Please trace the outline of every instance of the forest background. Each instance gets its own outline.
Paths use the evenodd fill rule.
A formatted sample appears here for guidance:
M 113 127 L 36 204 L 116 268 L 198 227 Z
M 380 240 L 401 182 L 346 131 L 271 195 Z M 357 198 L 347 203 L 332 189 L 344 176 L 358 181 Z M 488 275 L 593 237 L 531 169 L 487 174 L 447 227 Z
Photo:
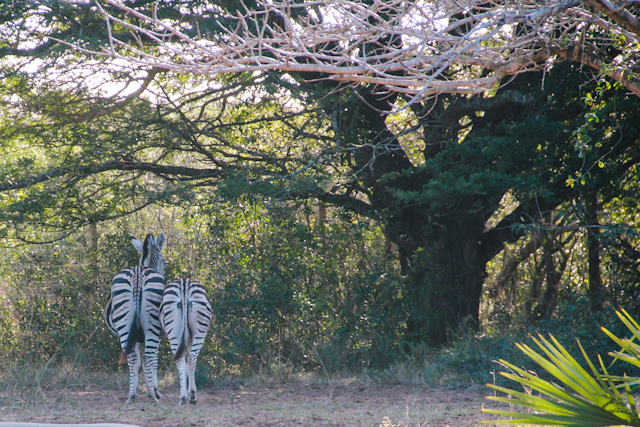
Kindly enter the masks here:
M 147 33 L 137 34 L 121 22 L 145 28 L 144 21 L 107 2 L 15 1 L 0 5 L 1 104 L 0 109 L 0 237 L 2 244 L 0 291 L 0 367 L 5 373 L 27 364 L 58 363 L 76 369 L 116 369 L 119 349 L 101 319 L 113 275 L 138 261 L 127 234 L 166 233 L 167 278 L 187 274 L 205 283 L 216 315 L 199 367 L 200 379 L 260 372 L 277 373 L 383 370 L 414 363 L 421 381 L 491 381 L 497 367 L 492 361 L 513 351 L 511 343 L 538 331 L 552 331 L 571 347 L 579 337 L 589 354 L 605 354 L 611 345 L 597 334 L 597 325 L 619 330 L 612 308 L 621 306 L 638 313 L 638 182 L 640 103 L 637 92 L 638 27 L 633 25 L 634 4 L 622 4 L 615 15 L 597 7 L 606 2 L 561 2 L 540 21 L 485 19 L 499 30 L 484 32 L 486 50 L 503 45 L 504 60 L 515 58 L 525 41 L 533 52 L 549 52 L 476 92 L 438 89 L 437 94 L 405 91 L 380 83 L 341 80 L 313 70 L 230 70 L 213 75 L 172 70 L 189 59 L 177 53 L 166 64 L 126 62 L 137 45 L 153 59 L 166 54 Z M 164 2 L 155 13 L 182 28 L 189 37 L 219 40 L 244 11 L 264 12 L 265 3 Z M 485 14 L 508 3 L 469 3 L 475 6 L 447 12 L 448 32 L 466 41 L 473 34 L 470 16 Z M 451 61 L 428 76 L 438 82 L 484 78 L 497 70 L 494 65 Z M 359 51 L 376 58 L 404 43 L 400 34 L 381 34 L 374 41 L 355 39 Z M 373 24 L 397 23 L 398 5 L 394 3 L 371 18 Z M 301 2 L 293 15 L 302 24 L 323 11 Z M 152 16 L 154 2 L 138 1 L 125 4 Z M 109 52 L 115 39 L 129 43 L 115 54 L 97 56 L 89 52 Z M 267 37 L 278 25 L 281 15 L 266 15 Z M 262 33 L 257 25 L 241 27 L 248 34 Z M 429 49 L 450 52 L 436 40 Z M 342 44 L 325 41 L 331 53 Z

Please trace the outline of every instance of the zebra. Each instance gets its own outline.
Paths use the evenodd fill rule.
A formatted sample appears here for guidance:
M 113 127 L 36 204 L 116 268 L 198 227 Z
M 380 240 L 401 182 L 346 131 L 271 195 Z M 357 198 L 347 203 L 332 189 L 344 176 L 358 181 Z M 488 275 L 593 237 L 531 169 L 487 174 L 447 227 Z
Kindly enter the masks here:
M 139 369 L 142 362 L 139 349 L 140 343 L 144 341 L 144 369 L 148 396 L 158 403 L 161 396 L 158 390 L 157 370 L 158 362 L 158 347 L 164 333 L 159 320 L 159 314 L 165 283 L 164 278 L 165 262 L 161 253 L 166 241 L 164 233 L 160 232 L 157 239 L 150 233 L 143 242 L 130 235 L 133 245 L 141 254 L 138 266 L 126 269 L 117 274 L 112 281 L 111 294 L 104 311 L 104 317 L 108 327 L 120 340 L 122 351 L 120 364 L 128 363 L 130 378 L 129 396 L 127 403 L 134 401 L 137 395 Z
M 162 304 L 160 312 L 160 321 L 168 337 L 173 355 L 173 359 L 176 363 L 180 381 L 180 405 L 186 404 L 188 399 L 189 403 L 195 405 L 197 401 L 197 390 L 195 382 L 195 371 L 198 355 L 204 343 L 212 317 L 212 311 L 211 306 L 206 296 L 206 292 L 202 284 L 183 277 L 167 285 L 164 291 Z

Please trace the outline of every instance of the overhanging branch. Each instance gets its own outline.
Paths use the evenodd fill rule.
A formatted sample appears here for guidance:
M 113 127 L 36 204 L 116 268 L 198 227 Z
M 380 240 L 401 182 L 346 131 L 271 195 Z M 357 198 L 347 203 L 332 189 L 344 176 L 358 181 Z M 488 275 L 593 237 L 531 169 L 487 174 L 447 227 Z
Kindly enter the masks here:
M 171 176 L 176 180 L 182 181 L 189 180 L 194 180 L 218 177 L 222 176 L 222 171 L 213 169 L 201 169 L 139 162 L 123 161 L 112 161 L 97 165 L 81 165 L 65 166 L 51 170 L 47 172 L 18 181 L 8 181 L 0 184 L 0 193 L 12 190 L 17 190 L 26 188 L 58 178 L 71 175 L 85 177 L 108 171 L 135 171 L 148 172 L 157 175 Z
M 617 64 L 603 51 L 624 39 L 627 46 L 635 46 L 640 32 L 640 21 L 627 9 L 631 2 L 615 4 L 608 0 L 494 1 L 443 2 L 438 4 L 397 0 L 381 0 L 371 4 L 355 1 L 341 0 L 310 2 L 303 5 L 287 0 L 259 0 L 256 9 L 229 15 L 221 9 L 208 12 L 207 19 L 215 19 L 222 31 L 214 35 L 192 35 L 197 24 L 160 19 L 156 3 L 154 11 L 146 12 L 131 8 L 117 0 L 102 1 L 136 19 L 131 20 L 110 14 L 101 8 L 108 25 L 117 24 L 137 35 L 138 44 L 132 44 L 129 37 L 120 40 L 110 32 L 110 47 L 102 51 L 93 51 L 78 45 L 73 47 L 86 53 L 117 58 L 131 64 L 179 72 L 208 75 L 269 70 L 320 75 L 327 79 L 356 84 L 362 83 L 380 86 L 418 98 L 441 93 L 479 94 L 494 89 L 508 76 L 545 68 L 558 61 L 576 59 L 609 75 L 640 97 L 640 88 L 636 79 L 629 78 L 629 69 L 636 61 L 630 57 L 627 63 Z M 577 46 L 598 45 L 602 49 L 573 57 L 556 52 L 576 52 Z M 608 40 L 601 33 L 585 36 L 584 27 L 603 27 L 603 22 L 612 39 Z M 307 12 L 313 7 L 325 16 L 321 18 Z M 151 41 L 155 46 L 150 50 L 143 40 Z

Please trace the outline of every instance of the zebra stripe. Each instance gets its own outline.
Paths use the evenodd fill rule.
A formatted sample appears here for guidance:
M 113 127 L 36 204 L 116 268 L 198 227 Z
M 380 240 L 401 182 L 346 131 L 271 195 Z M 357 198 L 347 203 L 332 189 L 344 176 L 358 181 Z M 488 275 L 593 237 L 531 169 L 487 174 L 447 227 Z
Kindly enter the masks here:
M 126 269 L 117 274 L 112 281 L 111 296 L 105 308 L 104 316 L 108 328 L 120 338 L 121 347 L 123 351 L 120 363 L 124 363 L 125 357 L 129 366 L 130 384 L 128 403 L 136 399 L 137 393 L 139 369 L 142 363 L 139 346 L 144 341 L 144 369 L 148 395 L 157 402 L 161 397 L 158 388 L 157 372 L 158 360 L 157 354 L 160 341 L 164 333 L 159 320 L 160 308 L 165 285 L 164 278 L 164 260 L 161 252 L 165 242 L 164 234 L 160 233 L 157 240 L 150 233 L 143 243 L 132 237 L 132 244 L 141 251 L 140 265 Z M 147 268 L 151 265 L 162 271 L 162 274 L 153 268 Z M 148 263 L 153 259 L 153 264 Z
M 212 317 L 212 310 L 204 288 L 201 284 L 185 278 L 181 278 L 167 285 L 164 291 L 163 300 L 160 315 L 160 321 L 169 339 L 172 352 L 178 369 L 180 380 L 180 406 L 188 402 L 192 404 L 197 404 L 197 390 L 195 382 L 195 370 L 198 356 L 204 343 Z M 188 378 L 188 392 L 187 389 L 187 376 Z

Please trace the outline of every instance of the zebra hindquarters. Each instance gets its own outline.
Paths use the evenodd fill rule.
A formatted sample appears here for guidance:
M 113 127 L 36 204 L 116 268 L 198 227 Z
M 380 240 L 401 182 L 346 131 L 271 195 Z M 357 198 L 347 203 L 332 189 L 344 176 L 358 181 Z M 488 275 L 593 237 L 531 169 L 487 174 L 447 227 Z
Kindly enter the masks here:
M 115 335 L 115 336 L 119 336 L 118 332 L 112 318 L 113 304 L 113 299 L 111 295 L 105 306 L 104 313 L 104 319 L 107 326 L 111 333 Z
M 186 403 L 187 398 L 192 405 L 197 402 L 197 389 L 195 383 L 195 369 L 197 358 L 206 337 L 211 320 L 212 314 L 211 307 L 206 297 L 206 292 L 200 283 L 182 278 L 167 285 L 164 294 L 161 315 L 161 322 L 170 341 L 171 349 L 179 371 L 181 388 L 180 395 L 180 405 Z
M 144 333 L 144 337 L 145 347 L 143 356 L 148 396 L 157 402 L 161 397 L 159 390 L 157 375 L 158 361 L 158 349 L 164 332 L 160 320 L 160 309 L 162 302 L 162 298 L 165 287 L 164 277 L 153 269 L 147 268 L 143 268 L 142 273 L 143 279 L 143 285 L 141 299 L 141 313 L 140 317 L 141 327 Z
M 105 307 L 105 321 L 110 330 L 119 336 L 122 351 L 121 364 L 123 359 L 127 360 L 129 368 L 130 385 L 127 403 L 134 401 L 137 395 L 138 379 L 138 373 L 140 365 L 139 344 L 143 335 L 139 321 L 139 298 L 141 290 L 139 268 L 130 268 L 122 271 L 115 276 L 112 282 L 110 298 Z
M 162 291 L 164 287 L 164 278 L 152 269 L 134 267 L 120 272 L 112 281 L 111 297 L 105 308 L 105 320 L 109 328 L 119 336 L 122 350 L 122 359 L 126 358 L 129 368 L 130 379 L 129 402 L 134 401 L 137 395 L 139 369 L 142 362 L 140 355 L 139 346 L 141 342 L 145 343 L 144 359 L 145 373 L 149 395 L 156 401 L 159 397 L 157 391 L 157 349 L 162 332 L 158 316 Z
M 192 282 L 189 288 L 188 321 L 188 325 L 190 332 L 191 339 L 189 355 L 189 404 L 197 404 L 197 391 L 195 379 L 195 370 L 198 356 L 204 344 L 205 339 L 212 320 L 212 311 L 211 306 L 206 296 L 206 291 L 200 283 Z

